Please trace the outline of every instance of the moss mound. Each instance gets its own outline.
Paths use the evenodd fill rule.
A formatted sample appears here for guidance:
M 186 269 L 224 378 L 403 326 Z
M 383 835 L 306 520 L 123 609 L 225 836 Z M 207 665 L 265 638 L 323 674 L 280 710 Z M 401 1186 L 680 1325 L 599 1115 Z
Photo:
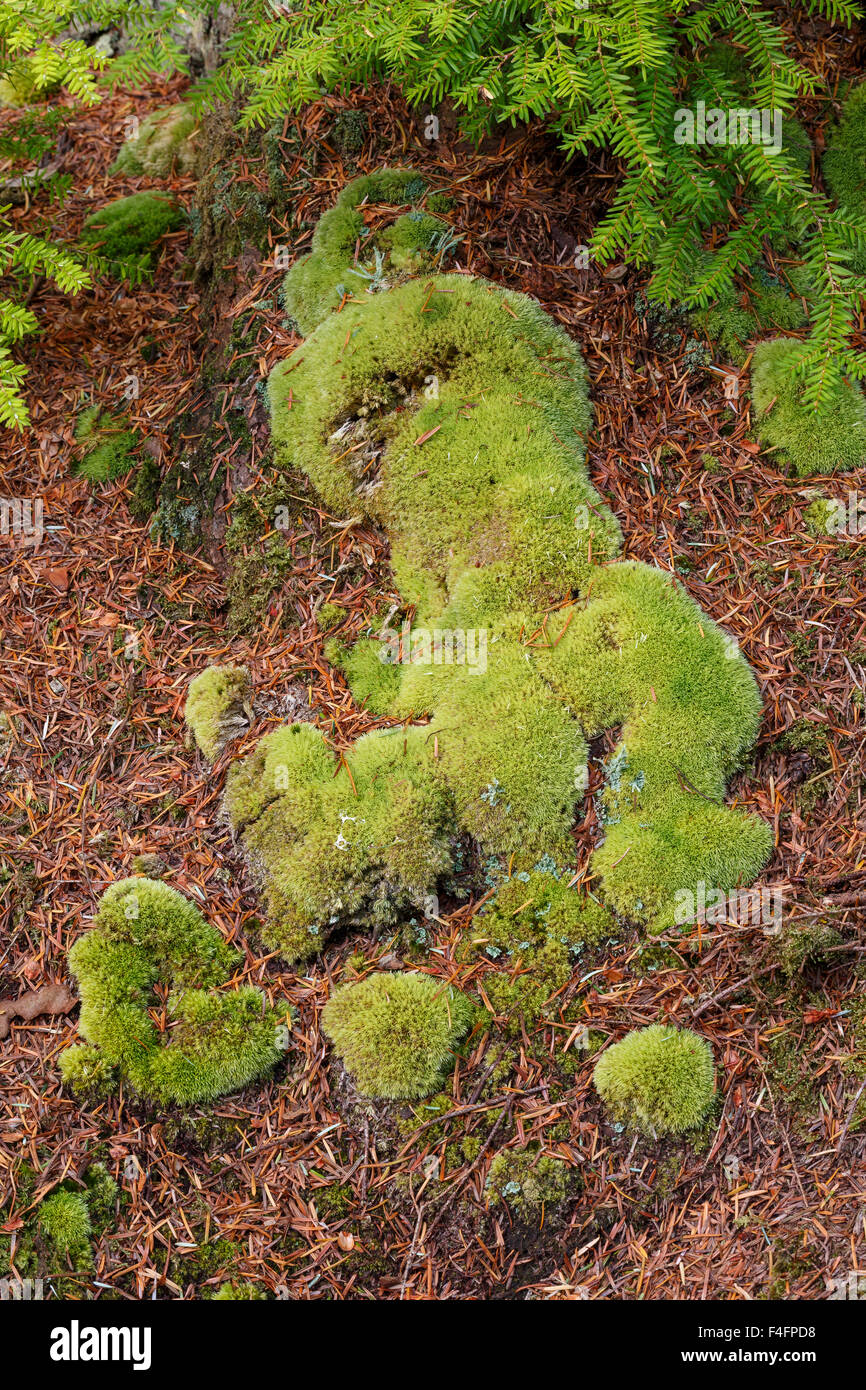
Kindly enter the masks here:
M 92 1265 L 92 1252 L 90 1242 L 92 1228 L 90 1214 L 85 1196 L 76 1192 L 61 1190 L 46 1197 L 39 1206 L 37 1220 L 40 1233 L 47 1243 L 54 1258 L 62 1264 L 69 1262 L 76 1268 L 85 1269 Z
M 191 1104 L 215 1099 L 269 1073 L 286 1047 L 286 1035 L 279 1016 L 265 1007 L 261 992 L 249 986 L 217 992 L 240 963 L 240 954 L 227 945 L 191 902 L 159 880 L 130 878 L 113 884 L 102 897 L 92 926 L 69 950 L 69 965 L 78 982 L 82 1000 L 79 1030 L 87 1045 L 70 1046 L 59 1059 L 63 1079 L 75 1089 L 104 1088 L 122 1078 L 142 1095 L 163 1103 Z
M 629 1032 L 620 1042 L 607 1049 L 596 1064 L 593 1075 L 597 1091 L 614 1117 L 624 1123 L 657 1136 L 679 1133 L 695 1127 L 704 1119 L 714 1099 L 715 1075 L 711 1050 L 707 1042 L 692 1031 L 663 1025 L 654 1025 Z
M 154 262 L 154 248 L 163 236 L 179 227 L 183 221 L 183 211 L 168 195 L 141 192 L 112 202 L 85 219 L 80 239 L 83 246 L 96 252 L 106 262 L 112 275 L 134 281 L 151 275 Z
M 136 431 L 129 428 L 127 419 L 101 410 L 99 406 L 91 406 L 81 412 L 76 423 L 74 434 L 76 442 L 83 447 L 83 455 L 73 464 L 72 473 L 93 483 L 111 482 L 128 473 L 135 464 L 139 440 Z
M 795 373 L 805 351 L 804 345 L 794 339 L 776 338 L 759 344 L 755 350 L 751 370 L 756 432 L 762 443 L 774 450 L 777 460 L 801 476 L 848 471 L 866 464 L 866 397 L 855 383 L 843 382 L 820 416 L 802 402 L 802 382 Z
M 361 982 L 338 987 L 322 1013 L 323 1028 L 362 1092 L 372 1097 L 396 1100 L 421 1098 L 439 1090 L 446 1072 L 452 1068 L 454 1049 L 468 1030 L 475 1010 L 469 1000 L 451 987 L 426 975 L 410 973 L 376 973 Z
M 396 585 L 413 617 L 349 648 L 332 638 L 326 650 L 370 709 L 406 721 L 430 714 L 427 726 L 362 738 L 337 761 L 314 730 L 279 730 L 233 773 L 225 805 L 266 888 L 270 942 L 297 959 L 316 952 L 334 927 L 399 912 L 449 880 L 457 837 L 470 834 L 488 855 L 516 854 L 560 869 L 573 860 L 572 820 L 586 783 L 587 737 L 623 726 L 601 807 L 608 834 L 592 865 L 607 905 L 658 930 L 674 923 L 676 891 L 703 883 L 724 891 L 755 878 L 771 849 L 766 825 L 724 804 L 725 785 L 756 735 L 760 703 L 756 682 L 733 644 L 667 573 L 640 563 L 612 564 L 622 543 L 618 524 L 586 476 L 584 439 L 591 425 L 585 370 L 578 348 L 532 300 L 476 279 L 446 275 L 413 280 L 331 312 L 268 381 L 276 459 L 303 469 L 336 515 L 362 514 L 389 532 Z M 310 260 L 329 255 L 330 233 Z M 334 212 L 355 209 L 355 195 Z
M 828 139 L 822 163 L 823 174 L 830 193 L 850 214 L 862 218 L 866 212 L 866 83 L 862 83 L 851 91 L 842 106 L 841 120 Z M 866 269 L 863 258 L 855 256 L 850 267 L 860 274 Z
M 207 668 L 191 681 L 185 707 L 184 716 L 202 753 L 211 761 L 215 760 L 226 743 L 243 731 L 249 723 L 250 673 L 245 666 L 224 665 Z
M 191 109 L 182 102 L 151 113 L 140 123 L 138 134 L 124 143 L 109 172 L 135 177 L 145 175 L 151 178 L 167 178 L 174 172 L 181 174 L 192 174 L 195 163 L 195 146 L 191 138 L 196 126 L 196 119 Z

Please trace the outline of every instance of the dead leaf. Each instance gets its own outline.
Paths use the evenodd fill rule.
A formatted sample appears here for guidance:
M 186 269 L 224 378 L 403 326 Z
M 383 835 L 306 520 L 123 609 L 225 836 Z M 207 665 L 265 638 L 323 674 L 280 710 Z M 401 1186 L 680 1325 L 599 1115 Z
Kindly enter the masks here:
M 52 567 L 44 572 L 44 580 L 60 592 L 66 592 L 69 585 L 69 571 L 64 567 Z
M 27 1021 L 44 1014 L 66 1014 L 73 1008 L 77 1001 L 75 997 L 64 984 L 51 984 L 23 995 L 17 1000 L 6 999 L 0 1001 L 0 1040 L 5 1039 L 9 1033 L 12 1019 L 17 1018 Z

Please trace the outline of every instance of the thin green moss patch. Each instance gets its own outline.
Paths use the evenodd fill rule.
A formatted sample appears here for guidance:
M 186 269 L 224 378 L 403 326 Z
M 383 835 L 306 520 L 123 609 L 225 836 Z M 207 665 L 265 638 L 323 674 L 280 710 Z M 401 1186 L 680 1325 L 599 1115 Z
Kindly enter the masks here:
M 183 211 L 168 195 L 142 192 L 112 202 L 85 219 L 80 239 L 83 246 L 95 252 L 107 265 L 110 274 L 133 282 L 150 276 L 153 269 L 155 248 L 164 236 L 183 224 Z
M 191 680 L 185 707 L 184 716 L 202 753 L 211 761 L 215 760 L 227 742 L 236 737 L 248 727 L 251 717 L 250 699 L 251 693 L 251 680 L 248 668 L 242 666 L 225 665 L 209 667 Z
M 112 482 L 128 473 L 135 465 L 139 439 L 137 432 L 130 428 L 127 419 L 102 410 L 97 406 L 91 406 L 81 412 L 76 423 L 75 439 L 83 451 L 72 467 L 73 474 L 94 483 Z
M 850 471 L 866 463 L 866 400 L 860 387 L 846 380 L 835 390 L 826 410 L 818 414 L 803 403 L 803 386 L 796 370 L 805 352 L 804 345 L 794 339 L 776 338 L 759 344 L 755 350 L 751 370 L 756 433 L 761 443 L 773 451 L 776 460 L 800 476 Z
M 419 1099 L 438 1090 L 446 1073 L 453 1068 L 455 1048 L 471 1024 L 475 1009 L 468 999 L 450 986 L 428 976 L 411 973 L 375 973 L 359 983 L 340 986 L 325 1007 L 322 1017 L 323 1028 L 362 1092 L 372 1097 L 399 1100 Z
M 86 1199 L 82 1194 L 62 1189 L 46 1197 L 39 1206 L 37 1219 L 39 1232 L 50 1248 L 53 1256 L 62 1264 L 69 1262 L 75 1268 L 83 1270 L 92 1266 L 92 1251 L 90 1243 L 92 1230 L 90 1215 Z
M 218 1289 L 211 1295 L 212 1301 L 256 1301 L 265 1300 L 267 1296 L 265 1292 L 256 1285 L 248 1281 L 229 1281 L 220 1285 Z
M 518 1151 L 507 1149 L 496 1154 L 490 1166 L 486 1187 L 488 1202 L 493 1205 L 504 1201 L 524 1219 L 538 1218 L 544 1208 L 561 1202 L 568 1194 L 570 1170 L 567 1164 L 555 1156 L 541 1153 L 537 1147 Z
M 851 90 L 843 104 L 840 122 L 829 135 L 822 163 L 824 177 L 831 194 L 850 215 L 861 218 L 866 214 L 866 82 Z M 855 255 L 850 268 L 860 274 L 866 269 L 863 258 Z
M 653 1135 L 677 1134 L 697 1127 L 706 1116 L 713 1102 L 715 1091 L 715 1073 L 711 1050 L 706 1040 L 689 1030 L 662 1025 L 652 1025 L 631 1032 L 607 1050 L 597 1061 L 593 1075 L 597 1091 L 616 1120 Z
M 167 178 L 174 172 L 183 175 L 192 173 L 195 166 L 196 152 L 193 137 L 196 126 L 195 114 L 184 102 L 151 113 L 141 122 L 137 133 L 124 143 L 109 172 L 119 174 L 133 177 L 145 175 L 151 178 Z
M 242 960 L 190 901 L 160 881 L 131 878 L 112 885 L 102 897 L 92 926 L 69 950 L 69 965 L 78 982 L 82 1000 L 79 1030 L 86 1042 L 67 1049 L 59 1059 L 63 1080 L 75 1089 L 103 1088 L 121 1078 L 141 1094 L 162 1103 L 192 1104 L 216 1099 L 266 1075 L 279 1061 L 287 1044 L 287 1031 L 281 1017 L 266 1006 L 261 992 L 251 987 L 220 990 Z

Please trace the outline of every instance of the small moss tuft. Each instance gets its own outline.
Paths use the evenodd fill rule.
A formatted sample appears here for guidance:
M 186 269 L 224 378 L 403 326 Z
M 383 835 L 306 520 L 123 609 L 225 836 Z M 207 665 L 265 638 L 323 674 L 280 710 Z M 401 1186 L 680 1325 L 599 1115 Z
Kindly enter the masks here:
M 195 165 L 195 147 L 191 137 L 197 124 L 192 109 L 183 103 L 178 103 L 151 113 L 141 123 L 137 134 L 126 141 L 110 169 L 110 173 L 131 176 L 145 175 L 151 178 L 167 178 L 174 172 L 183 175 L 192 173 Z
M 253 1283 L 248 1281 L 229 1281 L 223 1283 L 211 1296 L 213 1301 L 251 1301 L 266 1300 L 266 1293 Z
M 136 431 L 129 428 L 127 420 L 103 411 L 97 406 L 90 406 L 80 413 L 75 426 L 75 440 L 84 450 L 82 457 L 73 464 L 72 471 L 75 476 L 82 477 L 93 483 L 113 481 L 129 472 L 135 463 L 135 454 L 139 441 Z
M 116 277 L 136 280 L 148 277 L 152 272 L 154 246 L 168 233 L 181 225 L 184 213 L 168 195 L 141 192 L 112 202 L 87 217 L 81 235 L 82 245 L 94 251 L 107 262 L 110 273 Z
M 801 476 L 848 471 L 866 464 L 866 400 L 859 386 L 846 380 L 841 383 L 820 415 L 802 402 L 803 385 L 795 372 L 807 348 L 797 340 L 775 338 L 759 344 L 755 350 L 751 369 L 756 433 L 763 444 L 773 449 L 775 458 Z
M 694 1128 L 704 1119 L 713 1102 L 715 1085 L 714 1065 L 709 1044 L 692 1031 L 663 1025 L 652 1025 L 629 1033 L 600 1057 L 594 1069 L 594 1080 L 597 1091 L 615 1119 L 654 1135 L 675 1134 Z
M 193 678 L 189 687 L 184 716 L 199 748 L 210 761 L 215 760 L 228 741 L 245 731 L 249 724 L 249 703 L 251 684 L 249 669 L 243 666 L 225 665 L 209 667 Z
M 567 1164 L 553 1155 L 543 1154 L 536 1148 L 517 1151 L 509 1149 L 499 1151 L 491 1162 L 486 1188 L 489 1203 L 494 1204 L 504 1201 L 518 1214 L 527 1219 L 538 1216 L 543 1208 L 561 1201 L 567 1196 L 570 1172 Z
M 475 1010 L 470 1001 L 456 990 L 429 976 L 412 973 L 377 973 L 360 982 L 339 987 L 325 1007 L 322 1018 L 323 1028 L 362 1092 L 373 1097 L 397 1100 L 422 1098 L 440 1087 L 445 1073 L 453 1066 L 455 1047 L 469 1028 Z
M 124 1078 L 135 1090 L 162 1103 L 190 1104 L 213 1100 L 267 1074 L 278 1062 L 288 1041 L 280 1017 L 266 1007 L 261 992 L 249 986 L 217 993 L 241 958 L 203 918 L 194 904 L 160 881 L 131 878 L 113 884 L 102 897 L 91 929 L 76 941 L 69 952 L 69 966 L 78 981 L 82 1000 L 79 1030 L 88 1045 L 68 1048 L 59 1059 L 63 1081 L 76 1089 L 107 1088 L 110 1076 Z M 157 984 L 170 991 L 164 1005 L 153 992 Z
M 46 1197 L 40 1205 L 38 1212 L 38 1224 L 40 1232 L 56 1256 L 64 1261 L 68 1260 L 77 1268 L 88 1268 L 92 1265 L 91 1234 L 91 1221 L 86 1198 L 82 1194 L 70 1191 L 60 1190 Z
M 829 922 L 820 921 L 806 925 L 800 926 L 792 924 L 785 927 L 777 943 L 778 956 L 785 974 L 789 979 L 802 973 L 807 967 L 824 963 L 833 947 L 840 945 L 842 941 L 841 935 Z

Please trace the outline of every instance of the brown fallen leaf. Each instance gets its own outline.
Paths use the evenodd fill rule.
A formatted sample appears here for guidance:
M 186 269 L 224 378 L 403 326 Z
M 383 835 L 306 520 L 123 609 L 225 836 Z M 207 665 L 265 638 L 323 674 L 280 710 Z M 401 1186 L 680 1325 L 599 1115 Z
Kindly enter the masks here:
M 66 986 L 61 984 L 49 984 L 37 990 L 24 994 L 16 1000 L 0 999 L 0 1040 L 5 1039 L 9 1034 L 12 1019 L 17 1018 L 27 1021 L 44 1014 L 68 1013 L 78 1001 Z
M 69 585 L 69 574 L 67 569 L 63 567 L 53 567 L 44 571 L 44 578 L 46 582 L 61 592 L 67 592 Z

